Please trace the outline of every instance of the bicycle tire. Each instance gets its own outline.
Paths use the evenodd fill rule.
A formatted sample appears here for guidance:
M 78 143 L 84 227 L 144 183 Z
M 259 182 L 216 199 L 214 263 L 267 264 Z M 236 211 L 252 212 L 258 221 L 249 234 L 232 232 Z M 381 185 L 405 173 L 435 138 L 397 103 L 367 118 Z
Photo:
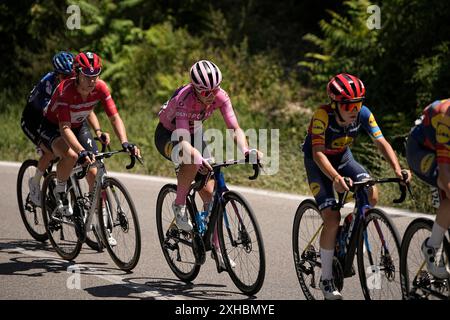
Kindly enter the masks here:
M 402 295 L 400 271 L 400 249 L 401 245 L 400 238 L 398 231 L 391 219 L 382 209 L 372 208 L 365 213 L 365 218 L 361 223 L 359 227 L 357 254 L 358 272 L 363 294 L 366 300 L 372 300 L 376 299 L 387 300 L 402 299 Z M 379 259 L 375 259 L 378 257 L 377 250 L 373 250 L 374 244 L 381 243 Z M 384 251 L 383 241 L 388 246 L 389 254 Z M 366 252 L 370 265 L 366 268 L 365 263 Z M 376 229 L 369 228 L 369 234 L 365 233 L 370 223 Z M 383 222 L 386 228 L 382 231 L 379 222 Z M 366 277 L 366 271 L 374 273 Z M 388 293 L 392 296 L 387 297 L 381 295 Z M 376 242 L 370 242 L 369 238 L 373 238 Z M 380 237 L 380 230 L 381 232 L 382 237 Z M 385 290 L 387 286 L 389 290 Z M 388 239 L 388 233 L 390 234 Z
M 265 274 L 265 252 L 263 240 L 259 225 L 255 215 L 251 207 L 245 198 L 237 192 L 229 191 L 223 194 L 224 202 L 224 207 L 218 218 L 218 230 L 219 242 L 223 259 L 229 275 L 231 279 L 238 289 L 245 294 L 251 296 L 256 294 L 261 288 L 264 282 Z M 247 264 L 243 261 L 247 258 L 250 258 L 253 253 L 257 253 L 258 264 L 259 268 L 255 266 L 256 276 L 254 279 L 244 279 L 244 275 L 251 275 L 245 268 L 255 265 L 251 263 Z M 235 268 L 230 266 L 230 258 L 234 260 L 236 264 Z M 245 225 L 246 218 L 242 213 L 247 213 L 247 221 L 251 224 Z M 234 245 L 231 240 L 233 238 L 234 243 L 241 241 L 242 243 L 238 245 Z M 242 273 L 238 272 L 242 264 L 244 269 Z M 237 209 L 236 204 L 239 204 L 243 211 Z M 225 235 L 229 236 L 230 241 L 225 241 Z M 231 203 L 231 208 L 227 210 L 227 203 Z M 231 230 L 233 226 L 237 226 L 237 230 Z M 254 247 L 255 243 L 258 246 L 256 251 Z
M 419 251 L 419 257 L 420 261 L 415 262 L 418 266 L 423 264 L 425 260 L 422 255 L 420 247 L 425 238 L 431 235 L 432 226 L 434 222 L 430 219 L 426 218 L 417 218 L 409 224 L 406 230 L 402 241 L 401 252 L 401 259 L 400 263 L 401 269 L 401 273 L 402 287 L 404 298 L 409 300 L 416 299 L 428 299 L 428 295 L 424 294 L 421 295 L 415 292 L 418 288 L 412 286 L 411 283 L 409 274 L 410 268 L 413 264 L 408 261 L 408 258 L 412 258 L 417 256 L 410 254 L 411 246 L 413 238 L 417 237 L 421 230 L 425 231 L 425 235 L 415 241 Z M 424 270 L 420 276 L 423 279 L 428 280 L 431 287 L 431 281 L 434 277 L 429 272 Z M 448 251 L 444 249 L 447 255 L 447 262 L 450 257 Z M 449 290 L 448 285 L 449 278 L 447 281 L 447 291 Z M 437 282 L 433 281 L 435 287 Z M 447 299 L 449 299 L 448 291 L 447 293 Z M 444 236 L 444 241 L 448 241 L 445 238 Z M 416 271 L 417 276 L 420 275 Z M 419 280 L 415 279 L 413 280 L 417 281 Z
M 315 300 L 319 299 L 323 296 L 319 286 L 319 278 L 318 274 L 321 268 L 320 255 L 320 250 L 319 237 L 314 241 L 310 243 L 308 250 L 302 247 L 307 245 L 315 234 L 318 232 L 322 224 L 322 218 L 319 210 L 314 200 L 310 199 L 306 199 L 300 203 L 296 211 L 293 224 L 292 243 L 294 263 L 297 276 L 302 292 L 307 300 Z M 300 234 L 300 229 L 302 221 L 306 221 L 310 220 L 313 225 L 311 229 L 313 233 L 304 236 L 302 231 L 302 242 L 299 244 Z M 311 218 L 306 217 L 306 213 L 312 211 Z M 309 279 L 309 275 L 312 275 L 310 281 Z M 300 247 L 303 250 L 300 252 Z
M 28 210 L 28 195 L 27 198 L 27 209 L 24 204 L 22 188 L 24 187 L 23 179 L 27 170 L 31 167 L 37 168 L 38 162 L 37 160 L 28 159 L 22 163 L 18 174 L 16 187 L 18 204 L 20 214 L 25 227 L 30 235 L 36 240 L 41 242 L 45 242 L 48 240 L 48 236 L 45 227 L 42 216 L 42 212 L 40 208 L 33 206 L 34 210 L 38 210 L 41 212 L 35 212 L 34 215 L 34 224 L 28 221 L 28 217 L 34 212 Z M 41 219 L 42 225 L 42 231 L 36 230 L 32 225 L 39 225 L 39 219 Z M 25 186 L 27 186 L 28 181 L 25 181 Z
M 62 230 L 67 230 L 72 227 L 63 228 L 64 224 L 59 224 L 59 229 L 54 231 L 53 225 L 58 226 L 55 220 L 51 219 L 51 215 L 53 210 L 52 205 L 54 206 L 54 200 L 52 200 L 53 194 L 54 182 L 56 179 L 56 172 L 51 172 L 45 179 L 42 188 L 42 192 L 41 205 L 44 223 L 46 228 L 49 239 L 53 247 L 58 254 L 64 259 L 70 261 L 77 257 L 81 250 L 82 244 L 79 240 L 77 236 L 75 235 L 76 240 L 67 241 L 72 244 L 73 248 L 67 251 L 63 250 L 62 245 L 58 244 L 53 236 L 53 232 L 58 232 L 60 236 L 61 240 L 65 240 L 64 231 Z M 50 221 L 53 224 L 50 227 Z M 46 194 L 50 191 L 50 195 Z
M 192 246 L 192 241 L 189 249 L 183 251 L 183 257 L 190 251 L 192 255 L 191 259 L 187 259 L 178 266 L 172 258 L 169 251 L 174 252 L 177 250 L 177 254 L 181 258 L 179 242 L 174 241 L 173 243 L 168 242 L 172 239 L 165 238 L 168 233 L 173 233 L 178 237 L 183 236 L 185 241 L 189 243 L 188 233 L 180 232 L 175 228 L 170 228 L 173 224 L 173 220 L 174 218 L 171 206 L 172 204 L 170 198 L 168 201 L 171 203 L 165 203 L 166 197 L 171 193 L 173 194 L 173 198 L 175 198 L 177 187 L 175 184 L 166 184 L 161 189 L 158 195 L 156 207 L 156 221 L 159 241 L 165 258 L 171 270 L 178 278 L 184 282 L 189 283 L 193 281 L 198 276 L 201 266 L 195 263 L 195 257 Z M 162 214 L 165 207 L 167 213 L 166 215 Z M 164 221 L 170 225 L 168 226 L 162 225 Z M 187 267 L 183 270 L 179 268 L 186 266 Z M 188 247 L 187 245 L 181 248 Z
M 113 215 L 113 222 L 117 222 L 112 229 L 112 233 L 117 241 L 117 245 L 113 246 L 107 241 L 108 237 L 107 236 L 107 227 L 103 222 L 102 201 L 101 197 L 98 198 L 97 207 L 98 219 L 102 238 L 105 239 L 104 243 L 109 254 L 113 261 L 121 270 L 130 271 L 135 268 L 139 260 L 141 251 L 141 237 L 139 220 L 135 206 L 129 193 L 125 186 L 117 179 L 112 177 L 106 177 L 102 187 L 108 195 L 108 189 L 114 188 L 114 197 L 108 196 L 108 201 L 111 209 L 120 207 L 121 211 L 119 214 L 115 211 L 111 210 L 112 215 L 115 212 L 116 216 Z M 128 234 L 130 230 L 134 230 L 135 232 L 134 238 L 135 242 L 134 251 L 129 255 L 122 256 L 119 251 L 119 248 L 122 248 L 118 240 L 125 239 L 124 235 Z M 127 205 L 129 210 L 127 212 L 123 211 L 123 206 L 118 206 L 123 202 L 117 203 L 116 196 L 121 192 Z M 133 228 L 131 228 L 130 217 L 133 221 Z M 124 244 L 125 249 L 129 247 Z M 113 204 L 114 200 L 115 207 Z

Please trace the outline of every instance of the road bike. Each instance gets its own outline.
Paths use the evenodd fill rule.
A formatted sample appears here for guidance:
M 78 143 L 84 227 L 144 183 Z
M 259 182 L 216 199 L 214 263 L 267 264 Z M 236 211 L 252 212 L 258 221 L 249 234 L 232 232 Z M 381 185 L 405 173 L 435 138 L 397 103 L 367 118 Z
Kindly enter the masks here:
M 338 203 L 334 205 L 334 210 L 339 210 L 344 207 L 350 191 L 354 193 L 355 205 L 353 211 L 345 217 L 344 222 L 339 228 L 336 239 L 336 246 L 333 261 L 333 276 L 336 287 L 340 292 L 344 286 L 344 278 L 352 277 L 355 273 L 353 262 L 356 254 L 360 282 L 365 299 L 402 299 L 402 292 L 400 282 L 400 236 L 390 217 L 382 209 L 370 207 L 367 194 L 364 190 L 376 184 L 387 183 L 399 183 L 401 195 L 394 203 L 400 203 L 404 201 L 409 186 L 403 184 L 403 180 L 399 178 L 375 179 L 370 178 L 359 182 L 354 182 L 350 190 L 340 194 Z M 292 239 L 293 253 L 296 272 L 302 291 L 308 300 L 320 299 L 322 295 L 319 285 L 319 279 L 321 266 L 319 238 L 323 227 L 322 216 L 314 199 L 306 199 L 299 205 L 294 219 Z
M 190 233 L 177 228 L 171 204 L 175 201 L 177 186 L 173 184 L 166 184 L 159 192 L 156 209 L 156 220 L 159 239 L 164 256 L 171 269 L 180 280 L 189 283 L 195 279 L 206 260 L 206 253 L 212 250 L 212 255 L 216 262 L 218 272 L 227 271 L 235 285 L 246 295 L 254 295 L 260 290 L 263 284 L 265 275 L 265 255 L 262 235 L 255 215 L 251 207 L 242 195 L 227 188 L 221 168 L 239 164 L 249 163 L 249 160 L 232 160 L 212 165 L 213 173 L 206 175 L 197 174 L 195 181 L 190 187 L 186 202 L 188 214 L 194 228 Z M 212 207 L 205 222 L 206 226 L 206 232 L 202 229 L 196 217 L 199 213 L 196 201 L 196 193 L 204 187 L 211 175 L 215 181 Z M 253 164 L 254 175 L 248 178 L 253 180 L 258 177 L 260 170 L 260 163 Z M 213 239 L 216 231 L 221 252 L 219 252 L 214 248 Z M 218 260 L 217 254 L 221 254 L 225 265 L 225 270 L 221 269 Z
M 56 172 L 52 172 L 45 178 L 42 188 L 42 201 L 41 205 L 45 226 L 52 246 L 63 259 L 72 260 L 76 258 L 80 252 L 82 245 L 87 239 L 88 231 L 92 231 L 101 250 L 105 246 L 114 263 L 121 269 L 128 271 L 133 269 L 139 261 L 141 246 L 141 237 L 138 216 L 133 201 L 126 188 L 118 179 L 108 176 L 103 160 L 119 153 L 128 152 L 124 150 L 103 152 L 96 155 L 94 164 L 83 167 L 79 165 L 73 169 L 68 183 L 67 196 L 73 210 L 73 214 L 69 216 L 62 215 L 55 207 L 55 201 L 53 190 L 56 185 Z M 89 193 L 83 193 L 77 181 L 84 178 L 90 166 L 96 167 L 97 171 L 93 191 Z M 125 167 L 130 170 L 135 165 L 136 157 L 130 154 L 131 163 Z M 108 240 L 112 236 L 117 244 L 111 244 Z M 96 224 L 92 219 L 97 216 Z

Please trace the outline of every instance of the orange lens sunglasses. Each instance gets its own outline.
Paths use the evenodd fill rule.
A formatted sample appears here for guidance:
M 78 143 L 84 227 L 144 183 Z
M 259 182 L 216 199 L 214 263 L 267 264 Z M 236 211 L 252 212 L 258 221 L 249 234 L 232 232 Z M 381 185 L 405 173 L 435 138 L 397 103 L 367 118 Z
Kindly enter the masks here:
M 360 102 L 345 103 L 341 103 L 340 106 L 341 110 L 348 112 L 352 112 L 356 110 L 358 112 L 361 110 L 363 103 L 362 101 L 358 101 Z

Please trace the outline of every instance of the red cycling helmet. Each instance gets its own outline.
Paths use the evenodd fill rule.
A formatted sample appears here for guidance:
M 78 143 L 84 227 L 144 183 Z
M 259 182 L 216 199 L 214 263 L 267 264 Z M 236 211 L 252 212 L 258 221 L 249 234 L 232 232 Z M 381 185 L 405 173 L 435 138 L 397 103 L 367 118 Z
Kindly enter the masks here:
M 342 103 L 346 103 L 359 102 L 363 100 L 365 96 L 365 88 L 363 82 L 358 78 L 352 75 L 345 73 L 341 73 L 332 78 L 329 82 L 327 86 L 327 93 L 331 100 L 335 102 Z
M 92 52 L 80 52 L 75 58 L 74 67 L 77 73 L 80 72 L 87 76 L 97 76 L 100 74 L 102 67 L 101 59 L 98 55 Z

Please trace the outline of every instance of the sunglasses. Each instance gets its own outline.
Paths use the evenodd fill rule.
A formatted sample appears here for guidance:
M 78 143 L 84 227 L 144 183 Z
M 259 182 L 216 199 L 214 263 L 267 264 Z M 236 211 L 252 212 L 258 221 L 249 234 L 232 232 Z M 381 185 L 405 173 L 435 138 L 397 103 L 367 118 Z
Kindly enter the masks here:
M 341 110 L 348 112 L 354 112 L 355 110 L 358 112 L 361 110 L 363 103 L 362 101 L 358 101 L 360 102 L 344 103 L 340 103 L 339 106 Z
M 209 98 L 212 95 L 216 96 L 220 89 L 220 87 L 219 87 L 212 90 L 202 90 L 200 91 L 196 89 L 196 92 L 201 96 L 205 98 Z

